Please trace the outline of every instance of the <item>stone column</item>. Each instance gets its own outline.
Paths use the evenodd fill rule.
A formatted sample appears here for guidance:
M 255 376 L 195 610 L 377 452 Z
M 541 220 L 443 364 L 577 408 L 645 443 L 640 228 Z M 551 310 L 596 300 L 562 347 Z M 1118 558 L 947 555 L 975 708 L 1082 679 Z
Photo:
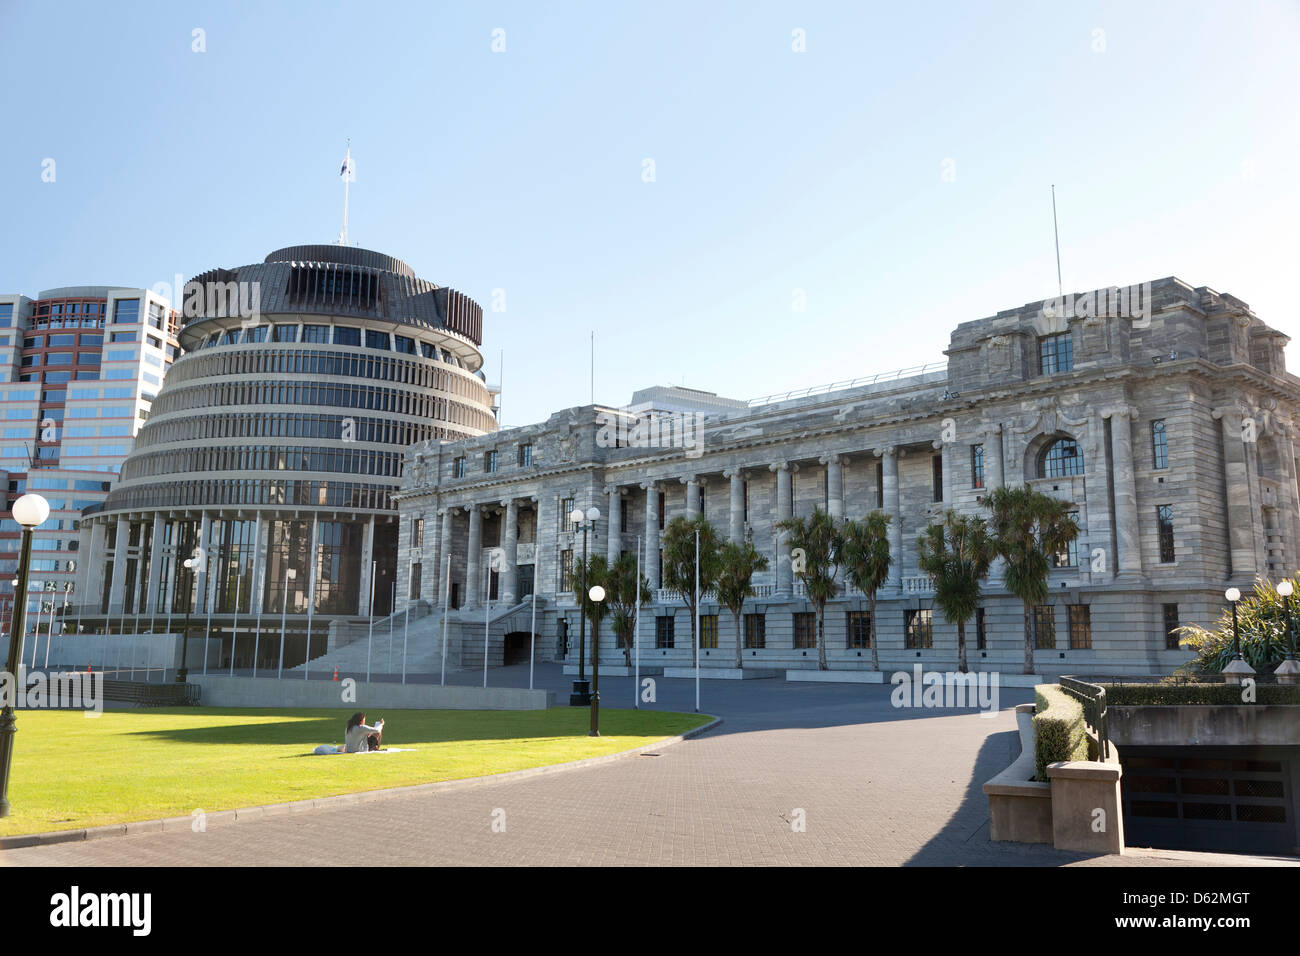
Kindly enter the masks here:
M 85 590 L 80 603 L 85 606 L 98 608 L 103 596 L 105 566 L 107 558 L 105 546 L 107 525 L 106 521 L 92 521 L 90 537 L 89 551 L 79 557 L 86 569 Z
M 249 585 L 249 613 L 255 615 L 263 603 L 267 573 L 267 561 L 269 525 L 265 518 L 259 516 L 255 521 L 254 549 L 252 575 Z
M 1231 561 L 1230 576 L 1234 581 L 1248 585 L 1257 572 L 1256 551 L 1254 544 L 1254 521 L 1252 512 L 1247 457 L 1243 440 L 1242 423 L 1243 413 L 1239 407 L 1232 405 L 1215 408 L 1211 414 L 1221 422 L 1224 452 L 1224 471 L 1227 494 L 1226 510 Z
M 661 587 L 658 562 L 659 544 L 658 503 L 658 486 L 654 481 L 640 484 L 646 495 L 645 517 L 646 521 L 645 540 L 645 565 L 644 572 L 649 582 L 649 587 L 653 591 Z
M 742 469 L 733 469 L 723 473 L 730 480 L 729 497 L 729 515 L 728 536 L 731 543 L 742 543 L 744 536 L 744 478 Z
M 608 518 L 606 556 L 608 564 L 611 568 L 618 558 L 621 550 L 622 539 L 621 534 L 622 511 L 623 503 L 622 498 L 623 490 L 617 486 L 608 486 L 604 489 L 608 497 Z
M 209 606 L 210 595 L 208 585 L 213 576 L 209 574 L 214 557 L 211 553 L 211 520 L 206 512 L 201 515 L 198 542 L 200 562 L 195 579 L 195 602 L 194 613 L 206 612 Z
M 125 576 L 128 557 L 129 523 L 127 517 L 118 517 L 116 524 L 114 555 L 114 567 L 110 591 L 109 610 L 110 614 L 121 612 L 125 605 Z M 113 611 L 116 605 L 117 611 Z
M 776 511 L 773 522 L 776 541 L 776 579 L 777 585 L 775 597 L 779 599 L 790 599 L 793 595 L 793 573 L 790 560 L 791 551 L 787 532 L 775 529 L 776 524 L 791 517 L 793 513 L 792 490 L 792 467 L 789 462 L 772 463 L 769 467 L 776 476 L 777 487 L 776 500 Z
M 442 512 L 440 508 L 425 513 L 424 537 L 422 543 L 421 563 L 422 567 L 419 600 L 427 602 L 431 605 L 437 605 L 440 593 L 438 583 L 441 577 L 441 569 L 442 553 L 440 548 Z
M 686 486 L 685 499 L 685 516 L 689 521 L 699 515 L 699 492 L 700 484 L 697 476 L 693 476 L 679 479 Z
M 543 542 L 543 501 L 546 496 L 542 495 L 537 495 L 530 498 L 533 505 L 535 514 L 534 523 L 535 528 L 534 537 L 534 590 L 540 594 L 549 592 L 544 591 L 550 580 L 548 566 L 544 559 L 555 550 L 544 547 Z
M 984 453 L 985 479 L 986 490 L 990 491 L 1002 486 L 1004 482 L 1004 468 L 1002 426 L 998 424 L 991 427 L 984 435 L 985 443 Z
M 362 547 L 361 562 L 360 590 L 358 606 L 360 615 L 369 615 L 371 611 L 371 593 L 373 574 L 372 566 L 374 550 L 374 535 L 375 519 L 372 515 L 366 522 L 366 529 Z
M 165 522 L 162 512 L 155 512 L 154 517 L 148 568 L 149 570 L 145 596 L 144 613 L 154 613 L 160 604 L 159 587 L 162 570 L 163 531 Z M 143 553 L 141 559 L 142 563 L 144 559 Z
M 1105 410 L 1102 414 L 1111 418 L 1111 442 L 1113 466 L 1113 493 L 1115 505 L 1116 540 L 1118 552 L 1116 561 L 1118 573 L 1142 573 L 1136 487 L 1132 453 L 1132 423 L 1138 411 L 1128 406 L 1119 406 Z
M 883 474 L 884 512 L 890 516 L 889 531 L 890 550 L 892 561 L 885 587 L 897 589 L 901 588 L 903 564 L 902 535 L 902 519 L 898 464 L 899 450 L 895 447 L 885 447 L 875 452 L 882 458 Z
M 1287 568 L 1294 568 L 1300 564 L 1300 502 L 1297 498 L 1298 487 L 1296 469 L 1293 424 L 1284 422 L 1277 425 L 1279 456 L 1282 460 L 1280 473 L 1284 481 L 1286 501 L 1285 508 L 1286 513 L 1282 520 L 1281 525 L 1285 539 L 1284 543 Z
M 841 521 L 844 517 L 843 476 L 843 464 L 842 457 L 836 453 L 819 458 L 820 463 L 826 466 L 828 494 L 827 509 L 830 516 L 837 522 Z
M 435 598 L 437 605 L 441 606 L 444 601 L 449 602 L 451 575 L 448 561 L 452 554 L 452 535 L 456 508 L 444 508 L 439 510 L 440 520 L 440 539 L 435 576 L 437 583 Z
M 469 523 L 466 559 L 466 578 L 465 597 L 461 609 L 470 610 L 478 607 L 482 589 L 481 580 L 483 558 L 482 549 L 482 511 L 478 505 L 470 505 L 468 509 Z
M 502 532 L 503 564 L 500 583 L 500 601 L 503 606 L 509 607 L 514 605 L 518 591 L 518 505 L 517 500 L 512 498 L 502 502 L 506 510 L 503 517 L 504 525 Z

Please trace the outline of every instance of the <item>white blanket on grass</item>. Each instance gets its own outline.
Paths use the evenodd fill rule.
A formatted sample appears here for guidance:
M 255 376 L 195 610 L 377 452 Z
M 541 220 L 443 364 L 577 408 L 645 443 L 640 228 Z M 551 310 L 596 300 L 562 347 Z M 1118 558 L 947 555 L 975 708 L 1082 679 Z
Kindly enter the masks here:
M 390 747 L 375 751 L 358 751 L 352 755 L 377 754 L 407 752 L 414 752 L 414 748 L 400 748 Z M 331 755 L 345 753 L 341 750 L 335 749 L 329 745 L 322 745 L 313 751 L 313 755 Z

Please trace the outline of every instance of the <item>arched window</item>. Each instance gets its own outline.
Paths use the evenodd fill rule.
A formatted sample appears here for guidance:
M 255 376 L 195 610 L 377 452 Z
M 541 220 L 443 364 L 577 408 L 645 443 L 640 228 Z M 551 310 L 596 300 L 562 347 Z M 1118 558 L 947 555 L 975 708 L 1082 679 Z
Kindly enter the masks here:
M 1058 439 L 1046 447 L 1039 460 L 1039 478 L 1056 478 L 1083 474 L 1084 466 L 1083 459 L 1077 442 L 1072 439 L 1063 437 Z

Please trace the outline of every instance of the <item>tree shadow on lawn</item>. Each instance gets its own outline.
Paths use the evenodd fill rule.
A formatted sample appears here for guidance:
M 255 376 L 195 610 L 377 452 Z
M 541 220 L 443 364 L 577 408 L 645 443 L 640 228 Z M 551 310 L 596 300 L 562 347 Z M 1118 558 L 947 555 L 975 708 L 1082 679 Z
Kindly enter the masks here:
M 589 719 L 586 708 L 571 711 L 556 709 L 545 711 L 413 711 L 400 710 L 367 712 L 368 723 L 385 716 L 384 746 L 402 747 L 455 742 L 573 738 L 587 738 Z M 124 734 L 180 743 L 207 745 L 314 746 L 343 743 L 348 718 L 357 711 L 341 710 L 326 715 L 306 710 L 297 718 L 249 723 L 131 730 Z M 629 736 L 669 736 L 681 732 L 681 726 L 664 727 L 665 714 L 642 710 L 640 717 L 611 710 L 602 712 L 602 730 L 606 737 Z M 249 709 L 240 713 L 253 717 L 266 716 L 287 717 L 283 710 Z M 151 713 L 167 716 L 202 715 L 202 711 L 188 708 L 183 710 L 156 710 Z

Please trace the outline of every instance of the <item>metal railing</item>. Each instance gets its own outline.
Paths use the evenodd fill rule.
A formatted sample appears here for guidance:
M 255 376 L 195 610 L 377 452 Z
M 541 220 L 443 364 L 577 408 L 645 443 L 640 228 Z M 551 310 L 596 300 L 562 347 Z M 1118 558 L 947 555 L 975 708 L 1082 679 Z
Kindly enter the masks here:
M 814 396 L 831 392 L 923 375 L 947 369 L 947 361 L 940 361 L 900 369 L 868 376 L 774 394 L 748 400 L 747 404 L 752 407 L 798 398 Z
M 1063 676 L 1058 679 L 1062 690 L 1082 705 L 1086 722 L 1097 735 L 1099 759 L 1103 761 L 1109 759 L 1109 745 L 1106 692 L 1104 687 L 1072 677 Z

